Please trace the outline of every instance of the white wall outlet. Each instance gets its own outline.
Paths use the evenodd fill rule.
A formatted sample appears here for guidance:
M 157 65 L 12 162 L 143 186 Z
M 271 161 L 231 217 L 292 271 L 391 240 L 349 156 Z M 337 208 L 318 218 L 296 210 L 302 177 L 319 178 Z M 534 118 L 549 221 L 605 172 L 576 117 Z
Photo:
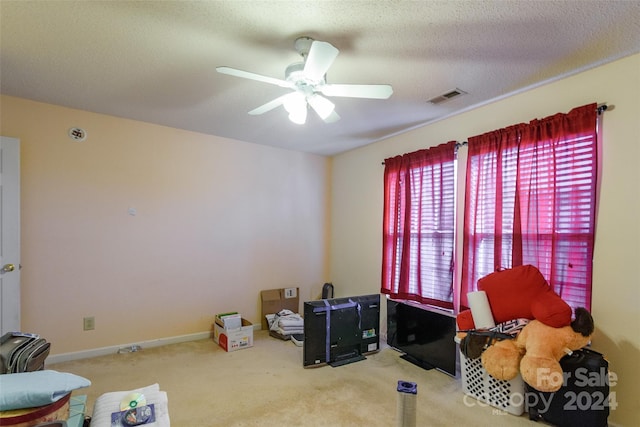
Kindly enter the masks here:
M 284 294 L 285 298 L 295 298 L 297 294 L 297 288 L 285 288 L 285 290 Z

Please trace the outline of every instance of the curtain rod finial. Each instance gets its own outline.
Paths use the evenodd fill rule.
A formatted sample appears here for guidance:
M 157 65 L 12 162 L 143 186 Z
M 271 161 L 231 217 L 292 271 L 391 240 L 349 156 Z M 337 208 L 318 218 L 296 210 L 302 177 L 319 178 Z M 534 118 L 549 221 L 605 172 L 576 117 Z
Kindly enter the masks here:
M 598 114 L 602 114 L 603 112 L 613 110 L 615 106 L 611 105 L 610 106 L 605 103 L 602 104 L 598 104 L 597 109 Z

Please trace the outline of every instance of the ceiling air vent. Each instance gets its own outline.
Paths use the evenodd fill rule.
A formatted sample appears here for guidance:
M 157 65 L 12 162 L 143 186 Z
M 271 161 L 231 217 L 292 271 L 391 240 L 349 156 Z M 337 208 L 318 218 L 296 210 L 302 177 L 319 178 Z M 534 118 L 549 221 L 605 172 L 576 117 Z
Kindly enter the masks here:
M 466 92 L 457 88 L 435 97 L 427 101 L 430 103 L 434 104 L 438 104 L 444 102 L 461 95 L 466 94 Z

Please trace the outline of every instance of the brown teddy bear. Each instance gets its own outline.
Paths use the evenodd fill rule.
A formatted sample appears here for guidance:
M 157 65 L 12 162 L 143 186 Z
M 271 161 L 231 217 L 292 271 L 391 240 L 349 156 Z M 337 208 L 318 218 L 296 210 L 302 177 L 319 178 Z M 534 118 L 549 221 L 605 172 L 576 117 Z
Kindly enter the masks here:
M 563 382 L 563 373 L 559 361 L 566 354 L 584 347 L 590 342 L 594 329 L 594 323 L 591 315 L 585 308 L 576 308 L 575 313 L 575 318 L 570 325 L 558 328 L 547 325 L 538 320 L 533 320 L 524 327 L 515 339 L 510 339 L 499 341 L 487 348 L 481 355 L 481 361 L 484 368 L 494 378 L 502 380 L 510 380 L 514 378 L 520 373 L 524 381 L 535 389 L 544 392 L 551 392 L 559 390 Z

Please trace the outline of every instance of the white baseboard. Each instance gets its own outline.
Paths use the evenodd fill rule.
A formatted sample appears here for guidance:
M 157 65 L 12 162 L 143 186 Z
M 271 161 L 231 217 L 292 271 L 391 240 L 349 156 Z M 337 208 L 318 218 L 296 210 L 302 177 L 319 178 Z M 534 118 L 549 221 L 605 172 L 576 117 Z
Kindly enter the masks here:
M 129 348 L 135 346 L 141 349 L 185 342 L 211 338 L 212 331 L 202 332 L 184 335 L 124 344 L 80 351 L 76 352 L 56 354 L 49 356 L 46 360 L 46 364 L 52 364 L 69 361 L 94 357 L 118 353 L 119 350 Z M 261 330 L 261 324 L 253 324 L 254 331 Z
M 387 342 L 387 333 L 385 332 L 381 332 L 380 335 L 380 341 L 379 343 L 380 349 L 388 348 L 389 346 Z
M 75 360 L 101 356 L 118 353 L 118 351 L 124 348 L 130 348 L 133 346 L 137 346 L 142 349 L 156 347 L 171 344 L 206 339 L 211 337 L 211 331 L 197 333 L 184 335 L 144 341 L 86 350 L 76 352 L 56 354 L 49 356 L 46 360 L 46 365 L 51 364 Z

